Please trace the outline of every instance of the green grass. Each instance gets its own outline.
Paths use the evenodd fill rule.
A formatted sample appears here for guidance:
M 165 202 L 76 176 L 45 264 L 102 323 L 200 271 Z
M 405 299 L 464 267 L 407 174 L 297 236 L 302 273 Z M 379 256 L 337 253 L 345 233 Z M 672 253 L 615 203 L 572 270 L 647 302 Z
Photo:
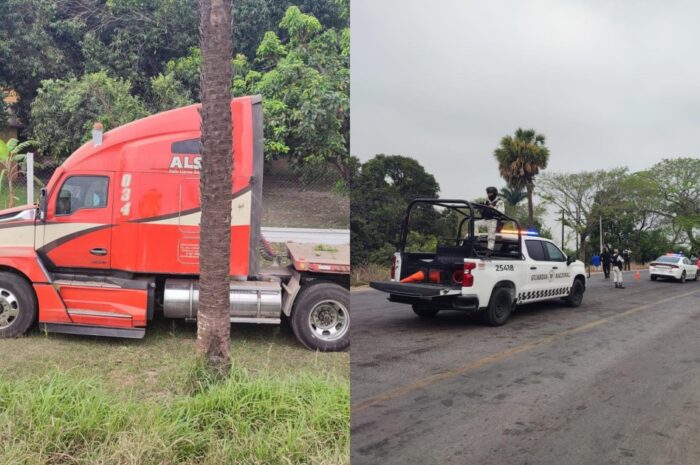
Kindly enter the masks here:
M 347 354 L 319 354 L 301 348 L 287 328 L 234 325 L 232 335 L 233 370 L 226 380 L 216 380 L 204 370 L 195 353 L 195 325 L 162 321 L 148 331 L 145 340 L 134 341 L 42 334 L 36 331 L 24 338 L 0 341 L 0 460 L 1 464 L 220 464 L 349 464 L 349 375 Z
M 19 183 L 14 186 L 13 191 L 13 195 L 15 198 L 14 202 L 14 206 L 20 206 L 26 204 L 27 197 L 26 196 L 27 191 L 25 183 Z M 9 190 L 6 184 L 5 179 L 3 182 L 2 188 L 0 191 L 0 209 L 8 208 L 9 204 Z M 36 196 L 35 200 L 39 198 Z
M 354 287 L 368 285 L 370 281 L 385 281 L 390 279 L 390 274 L 391 272 L 390 267 L 376 264 L 365 264 L 367 265 L 354 266 L 352 267 L 351 278 L 351 286 Z

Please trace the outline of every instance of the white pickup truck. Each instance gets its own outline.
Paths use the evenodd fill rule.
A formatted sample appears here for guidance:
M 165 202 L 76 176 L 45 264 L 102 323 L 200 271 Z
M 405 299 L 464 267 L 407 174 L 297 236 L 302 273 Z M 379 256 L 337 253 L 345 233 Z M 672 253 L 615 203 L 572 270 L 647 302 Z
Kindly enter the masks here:
M 462 200 L 416 199 L 409 204 L 403 226 L 399 250 L 393 256 L 391 280 L 370 282 L 371 287 L 389 294 L 389 301 L 411 304 L 415 313 L 422 317 L 433 317 L 442 309 L 452 309 L 481 314 L 486 324 L 500 326 L 506 322 L 516 305 L 552 299 L 563 299 L 569 306 L 576 307 L 581 304 L 586 287 L 585 267 L 582 262 L 566 256 L 553 242 L 522 230 L 516 221 L 497 211 L 485 206 Z M 479 220 L 498 222 L 494 250 L 487 249 L 487 237 L 477 231 Z M 455 226 L 457 235 L 448 232 Z M 450 233 L 448 238 L 438 237 Z

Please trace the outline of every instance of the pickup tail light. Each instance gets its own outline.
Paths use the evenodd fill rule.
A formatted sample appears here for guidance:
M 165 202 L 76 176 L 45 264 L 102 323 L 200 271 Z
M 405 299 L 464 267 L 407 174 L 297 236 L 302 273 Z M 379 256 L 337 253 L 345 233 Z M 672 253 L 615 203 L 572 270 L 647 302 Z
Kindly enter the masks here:
M 395 277 L 396 271 L 397 258 L 394 254 L 394 256 L 392 256 L 391 266 L 391 270 L 390 279 L 393 280 L 397 279 L 396 275 Z
M 462 287 L 472 287 L 474 282 L 474 277 L 471 272 L 472 270 L 476 268 L 476 263 L 472 262 L 464 262 L 462 281 Z

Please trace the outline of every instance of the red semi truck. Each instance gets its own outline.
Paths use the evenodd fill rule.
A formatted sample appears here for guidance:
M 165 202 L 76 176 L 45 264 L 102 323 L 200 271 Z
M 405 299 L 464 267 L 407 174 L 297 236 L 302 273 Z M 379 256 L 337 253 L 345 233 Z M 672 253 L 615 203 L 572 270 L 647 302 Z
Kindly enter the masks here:
M 157 308 L 166 317 L 196 320 L 198 295 L 200 196 L 199 186 L 200 150 L 200 127 L 199 104 L 157 114 L 114 129 L 80 147 L 54 173 L 43 192 L 38 206 L 31 205 L 0 211 L 0 338 L 24 334 L 36 321 L 45 331 L 141 339 Z M 324 351 L 345 349 L 349 343 L 349 246 L 315 247 L 287 244 L 292 265 L 262 270 L 259 265 L 260 218 L 262 213 L 263 137 L 261 98 L 257 96 L 232 99 L 231 108 L 234 119 L 234 168 L 231 195 L 231 322 L 258 323 L 278 323 L 287 316 L 298 339 L 307 347 Z

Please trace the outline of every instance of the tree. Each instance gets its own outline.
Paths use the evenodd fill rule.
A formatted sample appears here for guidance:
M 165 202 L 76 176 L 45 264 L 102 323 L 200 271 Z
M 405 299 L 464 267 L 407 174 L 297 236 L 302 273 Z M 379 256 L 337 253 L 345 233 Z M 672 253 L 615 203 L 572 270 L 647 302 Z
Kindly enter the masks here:
M 579 249 L 576 254 L 583 259 L 581 251 L 585 249 L 586 241 L 594 229 L 598 227 L 600 214 L 605 210 L 606 218 L 614 216 L 623 206 L 616 202 L 614 198 L 599 195 L 599 193 L 607 191 L 621 181 L 627 172 L 627 168 L 619 168 L 610 170 L 601 170 L 592 172 L 570 173 L 547 173 L 542 175 L 538 185 L 542 192 L 541 196 L 548 203 L 555 206 L 557 210 L 564 210 L 566 225 L 574 229 L 579 237 Z
M 8 203 L 4 207 L 13 208 L 15 199 L 14 192 L 14 184 L 22 171 L 22 164 L 26 158 L 26 154 L 23 150 L 36 145 L 36 141 L 30 140 L 20 143 L 17 139 L 13 138 L 6 143 L 0 139 L 0 193 L 3 190 L 4 182 L 7 182 L 8 190 Z
M 527 194 L 521 189 L 513 189 L 506 187 L 500 189 L 499 194 L 504 200 L 507 205 L 514 207 L 518 205 L 521 201 L 527 199 Z
M 410 200 L 419 197 L 437 198 L 439 191 L 439 186 L 433 175 L 427 173 L 421 165 L 413 158 L 397 155 L 388 156 L 380 154 L 363 164 L 360 169 L 351 179 L 351 243 L 353 264 L 378 263 L 386 263 L 398 246 L 400 232 L 406 208 Z M 419 214 L 416 220 L 416 231 L 432 232 L 437 227 L 438 219 L 435 215 Z
M 350 114 L 349 105 L 349 29 L 324 29 L 322 23 L 312 15 L 303 13 L 298 7 L 290 6 L 279 23 L 280 35 L 271 30 L 265 33 L 257 48 L 255 57 L 252 61 L 242 54 L 237 54 L 232 61 L 236 76 L 233 82 L 233 94 L 259 94 L 263 96 L 265 155 L 268 160 L 287 158 L 299 174 L 308 173 L 316 174 L 330 168 L 347 185 L 352 170 L 349 148 Z M 193 48 L 188 55 L 168 63 L 165 77 L 171 76 L 173 81 L 180 82 L 188 94 L 195 95 L 194 87 L 198 76 L 200 55 L 199 50 Z
M 44 80 L 36 98 L 32 103 L 31 113 L 34 124 L 33 131 L 40 150 L 60 161 L 69 155 L 81 145 L 91 139 L 91 131 L 95 122 L 101 122 L 106 131 L 150 114 L 140 98 L 131 95 L 131 82 L 109 77 L 105 71 L 92 74 L 85 75 L 80 79 L 72 78 L 68 80 Z
M 677 158 L 663 160 L 641 175 L 651 182 L 656 191 L 655 201 L 649 206 L 649 210 L 664 217 L 670 221 L 673 227 L 683 234 L 692 250 L 700 250 L 700 158 Z M 675 247 L 678 238 L 673 243 Z
M 527 193 L 528 205 L 528 227 L 534 227 L 533 197 L 534 181 L 540 170 L 547 168 L 549 150 L 545 145 L 545 135 L 537 134 L 534 129 L 525 130 L 518 128 L 513 136 L 505 136 L 501 139 L 499 147 L 495 149 L 494 154 L 499 166 L 499 172 L 510 188 L 525 189 Z
M 232 71 L 230 62 L 232 55 L 231 0 L 199 0 L 200 23 L 201 73 L 201 149 L 202 161 L 200 185 L 202 214 L 200 228 L 200 283 L 197 342 L 198 352 L 219 372 L 228 373 L 230 366 L 230 275 L 231 178 L 233 167 L 232 115 L 230 110 Z

